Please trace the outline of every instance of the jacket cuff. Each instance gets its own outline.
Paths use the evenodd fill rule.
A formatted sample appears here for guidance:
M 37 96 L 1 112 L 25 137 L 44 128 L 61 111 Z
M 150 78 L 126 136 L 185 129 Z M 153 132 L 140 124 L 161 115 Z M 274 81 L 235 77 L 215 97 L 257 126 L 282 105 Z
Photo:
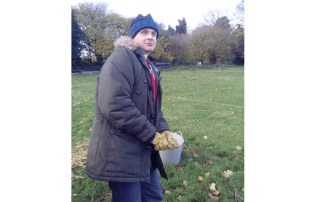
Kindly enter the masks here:
M 170 129 L 166 129 L 158 132 L 160 133 L 160 134 L 166 131 L 172 132 L 171 131 Z
M 146 145 L 150 145 L 153 140 L 154 140 L 156 133 L 144 143 L 148 144 Z

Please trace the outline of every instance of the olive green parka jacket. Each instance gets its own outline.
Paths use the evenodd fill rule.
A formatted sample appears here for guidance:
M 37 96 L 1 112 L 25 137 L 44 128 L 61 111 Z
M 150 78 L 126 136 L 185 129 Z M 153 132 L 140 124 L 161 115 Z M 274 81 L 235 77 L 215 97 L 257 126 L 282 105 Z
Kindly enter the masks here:
M 90 177 L 97 180 L 121 182 L 150 182 L 150 166 L 158 168 L 162 177 L 168 179 L 158 151 L 154 151 L 152 144 L 145 143 L 157 132 L 171 131 L 165 119 L 161 110 L 162 93 L 160 71 L 151 63 L 155 77 L 156 85 L 156 103 L 153 102 L 153 90 L 151 77 L 149 69 L 140 47 L 135 46 L 132 39 L 128 37 L 121 37 L 115 43 L 116 49 L 109 57 L 103 66 L 97 79 L 95 101 L 95 116 L 93 122 L 88 151 L 86 167 L 86 174 Z

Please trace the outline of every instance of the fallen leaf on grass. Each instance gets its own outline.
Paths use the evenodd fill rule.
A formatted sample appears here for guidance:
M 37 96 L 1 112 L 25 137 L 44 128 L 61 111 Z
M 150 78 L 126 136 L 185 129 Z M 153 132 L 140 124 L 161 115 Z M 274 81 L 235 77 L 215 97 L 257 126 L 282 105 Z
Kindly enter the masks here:
M 197 162 L 193 163 L 196 165 L 194 166 L 200 167 L 200 164 Z
M 229 160 L 233 161 L 239 158 L 233 157 Z
M 187 184 L 187 181 L 185 180 L 183 180 L 183 184 Z
M 203 137 L 206 139 L 208 139 L 208 137 L 206 136 Z
M 192 157 L 188 157 L 187 160 L 188 162 L 193 161 L 193 158 Z
M 201 176 L 198 177 L 199 181 L 202 181 L 204 178 Z
M 219 199 L 219 197 L 215 196 L 214 196 L 209 192 L 208 191 L 208 196 L 215 201 L 218 201 Z
M 225 170 L 227 171 L 223 171 L 221 174 L 226 178 L 229 178 L 230 175 L 232 175 L 232 171 L 228 170 Z
M 179 166 L 178 168 L 177 166 L 177 170 L 180 171 L 183 169 Z
M 216 184 L 215 183 L 211 183 L 210 185 L 210 189 L 212 190 L 213 195 L 218 196 L 219 194 L 219 190 L 216 189 Z
M 238 150 L 239 150 L 243 149 L 239 146 L 236 146 L 237 151 Z
M 211 160 L 206 160 L 206 162 L 210 165 L 214 164 L 213 163 L 213 161 Z
M 84 122 L 85 121 L 81 121 L 79 122 L 80 124 Z
M 168 190 L 167 191 L 166 189 L 165 194 L 171 194 L 172 192 Z
M 212 194 L 215 196 L 219 196 L 219 190 L 215 190 L 217 191 L 213 191 Z
M 73 196 L 77 196 L 77 194 L 73 194 Z
M 215 185 L 216 187 L 215 183 L 211 183 L 210 185 L 210 189 L 214 191 L 216 191 L 216 189 Z
M 244 193 L 244 188 L 242 190 Z
M 209 172 L 208 172 L 204 174 L 207 176 L 209 176 Z

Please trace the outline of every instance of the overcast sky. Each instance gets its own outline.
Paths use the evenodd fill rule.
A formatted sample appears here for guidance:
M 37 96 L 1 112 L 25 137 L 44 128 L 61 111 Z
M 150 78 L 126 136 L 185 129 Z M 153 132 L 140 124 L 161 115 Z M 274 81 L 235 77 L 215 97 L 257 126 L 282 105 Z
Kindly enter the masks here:
M 219 9 L 226 12 L 226 13 L 229 18 L 233 17 L 232 15 L 235 11 L 236 7 L 242 0 L 197 0 L 193 1 L 179 0 L 166 0 L 150 1 L 116 0 L 71 0 L 71 5 L 77 5 L 78 3 L 89 2 L 95 3 L 100 2 L 104 2 L 109 5 L 109 9 L 125 17 L 135 17 L 139 14 L 145 15 L 150 13 L 154 19 L 156 21 L 165 25 L 167 30 L 169 24 L 173 29 L 178 23 L 178 19 L 182 20 L 184 16 L 187 23 L 187 27 L 189 31 L 195 28 L 200 23 L 204 23 L 204 16 L 208 11 L 209 9 L 214 10 Z

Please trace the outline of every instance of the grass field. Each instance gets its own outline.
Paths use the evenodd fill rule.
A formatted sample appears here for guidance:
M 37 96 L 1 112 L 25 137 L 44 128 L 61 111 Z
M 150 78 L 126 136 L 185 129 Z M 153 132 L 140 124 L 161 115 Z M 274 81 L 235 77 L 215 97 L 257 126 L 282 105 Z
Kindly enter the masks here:
M 244 66 L 221 69 L 212 69 L 208 68 L 198 69 L 185 69 L 165 70 L 161 71 L 163 91 L 163 103 L 162 110 L 172 131 L 182 131 L 185 142 L 180 164 L 176 166 L 170 165 L 165 166 L 169 180 L 160 178 L 165 194 L 163 201 L 216 201 L 235 201 L 234 195 L 236 190 L 237 201 L 242 201 L 244 197 Z M 72 148 L 75 152 L 77 143 L 89 140 L 94 115 L 96 82 L 97 74 L 89 75 L 80 75 L 72 75 Z M 96 181 L 86 176 L 83 167 L 79 166 L 72 169 L 73 173 L 81 177 L 72 179 L 72 201 L 111 201 L 111 192 L 107 182 Z M 216 197 L 209 186 L 214 182 L 219 193 Z M 228 178 L 224 177 L 221 173 L 226 170 L 230 170 L 233 174 Z M 241 146 L 241 151 L 235 148 Z M 203 138 L 205 133 L 208 138 Z

